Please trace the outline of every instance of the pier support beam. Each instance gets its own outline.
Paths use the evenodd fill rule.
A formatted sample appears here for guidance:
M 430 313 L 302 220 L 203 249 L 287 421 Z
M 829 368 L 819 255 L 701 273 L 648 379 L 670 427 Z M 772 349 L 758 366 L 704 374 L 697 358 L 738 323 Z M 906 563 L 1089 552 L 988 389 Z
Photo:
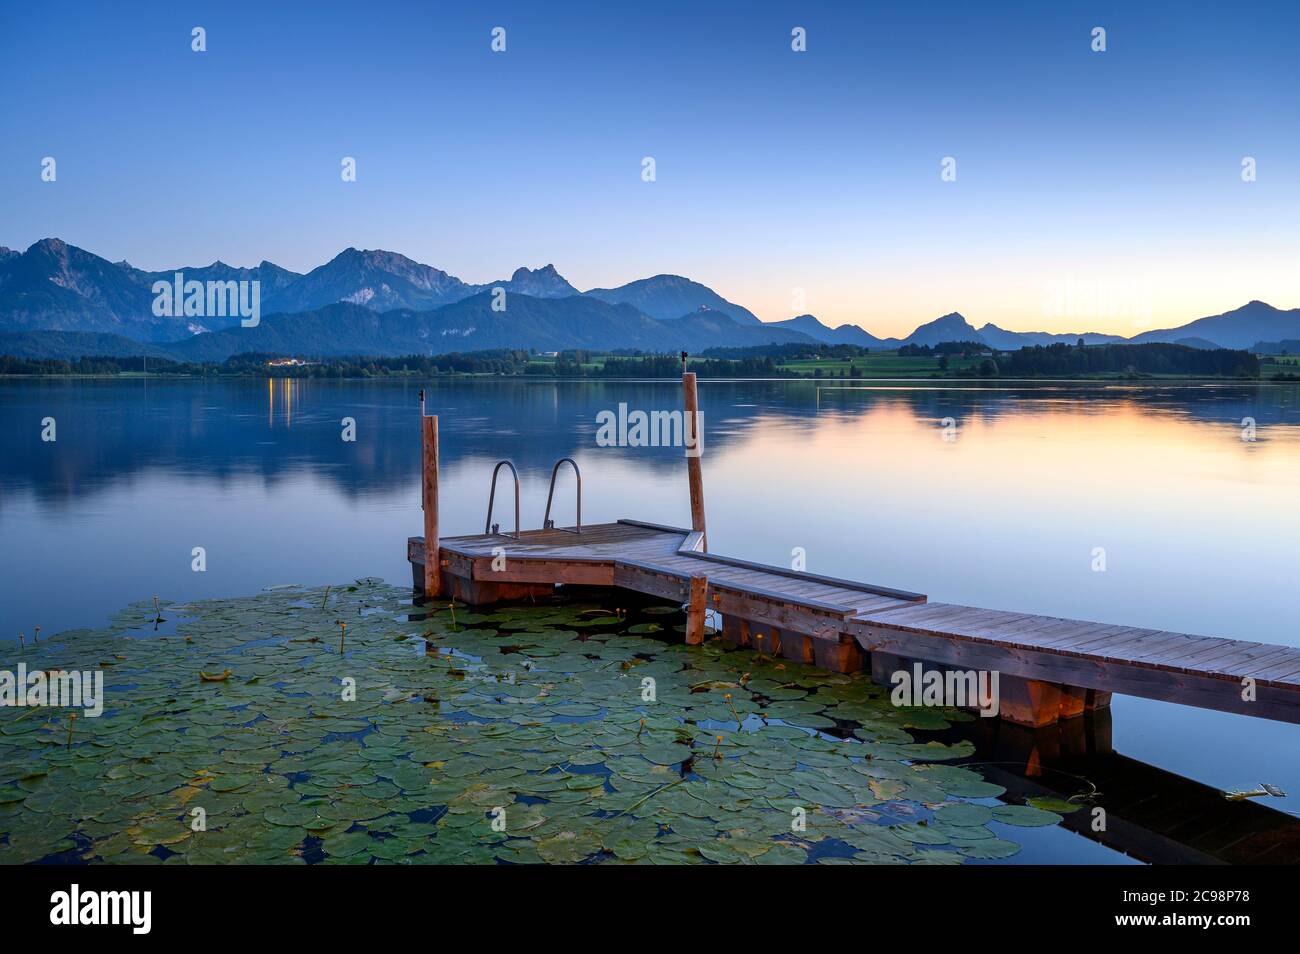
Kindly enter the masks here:
M 701 457 L 703 446 L 702 420 L 699 412 L 696 376 L 694 372 L 683 372 L 683 380 L 685 420 L 684 424 L 689 486 L 692 530 L 702 533 L 702 550 L 707 553 L 708 549 L 702 479 Z
M 866 666 L 865 654 L 852 636 L 846 633 L 840 633 L 837 638 L 826 638 L 814 637 L 811 641 L 815 665 L 820 668 L 839 673 L 850 674 L 861 670 Z
M 733 615 L 724 615 L 722 633 L 724 640 L 733 645 L 740 647 L 748 647 L 750 643 L 749 625 L 748 621 Z
M 998 690 L 998 717 L 1008 722 L 1031 728 L 1041 728 L 1109 707 L 1110 693 L 1086 688 L 1015 676 L 1000 671 Z M 893 673 L 911 670 L 914 664 L 920 663 L 925 671 L 945 672 L 956 667 L 903 657 L 873 649 L 870 662 L 873 682 L 891 687 Z
M 468 579 L 457 575 L 448 574 L 443 578 L 446 585 L 446 595 L 461 603 L 474 606 L 484 606 L 499 602 L 552 597 L 555 591 L 554 584 L 543 584 L 508 582 L 492 582 Z
M 814 636 L 729 614 L 723 616 L 722 638 L 733 645 L 754 650 L 770 657 L 779 657 L 839 673 L 848 674 L 864 670 L 868 657 L 851 634 L 820 629 Z
M 1082 715 L 1082 698 L 1075 712 L 1074 700 L 1070 693 L 1073 688 L 1038 680 L 1020 678 L 1001 673 L 999 680 L 999 715 L 1004 719 L 1023 726 L 1040 727 L 1056 724 L 1062 716 Z
M 787 629 L 773 629 L 774 640 L 780 644 L 777 650 L 785 659 L 809 665 L 814 664 L 813 638 L 809 636 Z
M 424 518 L 425 561 L 423 571 L 423 588 L 426 598 L 435 598 L 441 593 L 441 567 L 438 531 L 438 416 L 422 416 L 422 502 Z
M 707 591 L 708 582 L 706 576 L 692 576 L 690 583 L 690 588 L 686 626 L 686 644 L 691 645 L 698 645 L 704 643 L 704 637 Z

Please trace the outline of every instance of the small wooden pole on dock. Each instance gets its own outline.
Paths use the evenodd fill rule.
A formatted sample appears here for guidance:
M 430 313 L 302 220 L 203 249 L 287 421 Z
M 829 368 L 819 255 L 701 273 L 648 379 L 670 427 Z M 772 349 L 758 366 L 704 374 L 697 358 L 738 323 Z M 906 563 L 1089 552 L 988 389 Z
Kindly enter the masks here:
M 695 372 L 683 372 L 685 424 L 691 441 L 687 448 L 687 457 L 692 530 L 702 533 L 702 548 L 704 552 L 708 550 L 702 480 L 701 458 L 703 442 L 702 423 L 699 412 L 696 378 Z M 685 366 L 685 355 L 682 362 Z
M 707 576 L 691 576 L 690 590 L 686 626 L 686 644 L 691 645 L 701 645 L 704 641 L 704 634 L 706 610 Z
M 422 503 L 424 514 L 425 559 L 424 566 L 424 593 L 426 598 L 436 598 L 440 592 L 440 558 L 438 528 L 438 416 L 422 416 Z

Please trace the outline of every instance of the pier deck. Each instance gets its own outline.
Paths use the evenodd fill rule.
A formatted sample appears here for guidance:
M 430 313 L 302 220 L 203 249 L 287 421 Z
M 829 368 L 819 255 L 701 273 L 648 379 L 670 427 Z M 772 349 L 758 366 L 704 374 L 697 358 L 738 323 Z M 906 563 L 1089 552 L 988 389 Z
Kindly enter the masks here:
M 440 539 L 438 531 L 438 418 L 422 413 L 424 536 L 408 538 L 415 591 L 475 605 L 552 594 L 557 585 L 612 587 L 687 605 L 686 643 L 703 643 L 707 611 L 720 615 L 724 640 L 845 674 L 869 668 L 874 679 L 885 684 L 920 665 L 929 681 L 936 672 L 986 673 L 997 676 L 997 715 L 1014 723 L 1040 728 L 1108 707 L 1114 692 L 1300 724 L 1300 648 L 933 602 L 922 594 L 757 564 L 708 552 L 702 473 L 703 437 L 695 375 L 686 370 L 683 352 L 683 408 L 693 440 L 685 445 L 692 529 L 688 530 L 631 520 L 558 529 L 549 520 L 557 476 L 563 463 L 571 465 L 576 483 L 575 523 L 581 525 L 582 477 L 576 460 L 563 457 L 554 464 L 542 530 L 520 531 L 520 476 L 511 461 L 498 461 L 493 471 L 484 534 Z M 515 534 L 501 534 L 492 522 L 499 472 L 508 467 L 512 475 Z M 427 560 L 425 540 L 432 540 L 437 553 Z M 943 677 L 956 688 L 957 677 Z
M 722 615 L 724 639 L 845 673 L 869 667 L 879 681 L 919 660 L 928 668 L 997 671 L 1001 676 L 1002 717 L 1023 724 L 1043 726 L 1107 705 L 1113 692 L 1300 724 L 1300 648 L 932 602 L 922 594 L 761 565 L 704 552 L 702 532 L 626 520 L 581 528 L 523 531 L 518 537 L 494 533 L 440 539 L 441 592 L 473 605 L 548 593 L 558 584 L 614 587 L 689 604 L 688 643 L 702 640 L 704 607 Z M 425 538 L 412 536 L 407 545 L 418 590 L 424 577 Z

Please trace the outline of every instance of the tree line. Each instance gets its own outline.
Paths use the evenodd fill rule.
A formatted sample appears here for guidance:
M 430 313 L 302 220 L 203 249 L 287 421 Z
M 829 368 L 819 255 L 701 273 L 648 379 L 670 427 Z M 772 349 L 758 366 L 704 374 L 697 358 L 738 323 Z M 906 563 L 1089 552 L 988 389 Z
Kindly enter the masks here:
M 597 357 L 583 350 L 561 352 L 549 361 L 538 361 L 535 352 L 506 349 L 430 356 L 372 357 L 337 357 L 302 364 L 271 365 L 280 355 L 247 353 L 219 362 L 182 362 L 161 358 L 87 356 L 76 359 L 34 359 L 0 355 L 0 375 L 109 375 L 146 372 L 162 376 L 227 376 L 337 378 L 404 376 L 481 375 L 610 378 L 622 377 L 669 378 L 681 375 L 681 354 L 616 353 Z M 1057 344 L 1027 347 L 986 357 L 968 372 L 983 377 L 1087 376 L 1092 375 L 1181 375 L 1247 378 L 1260 377 L 1260 358 L 1251 352 L 1225 349 L 1203 350 L 1173 343 L 1085 345 Z M 867 350 L 851 345 L 827 346 L 814 350 L 805 345 L 779 345 L 744 349 L 711 349 L 691 361 L 690 369 L 702 377 L 800 377 L 782 362 L 803 358 L 850 359 L 867 355 Z M 938 356 L 938 371 L 947 372 L 949 355 L 970 355 L 987 347 L 968 341 L 933 346 L 906 346 L 908 356 Z M 864 370 L 855 367 L 838 371 L 814 368 L 812 377 L 862 377 Z
M 1260 364 L 1257 356 L 1247 351 L 1223 349 L 1204 350 L 1176 344 L 1152 343 L 1123 345 L 1115 344 L 1088 346 L 1059 344 L 1032 346 L 996 356 L 997 375 L 1017 377 L 1094 375 L 1099 374 L 1157 375 L 1183 375 L 1254 378 L 1260 376 Z

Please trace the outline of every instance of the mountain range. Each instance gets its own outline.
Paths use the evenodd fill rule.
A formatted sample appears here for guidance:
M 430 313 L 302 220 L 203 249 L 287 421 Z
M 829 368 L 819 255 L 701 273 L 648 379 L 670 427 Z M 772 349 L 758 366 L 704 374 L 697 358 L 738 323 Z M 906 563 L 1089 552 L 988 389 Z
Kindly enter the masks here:
M 989 322 L 978 329 L 955 311 L 921 325 L 905 338 L 878 338 L 856 325 L 827 326 L 811 314 L 769 323 L 700 283 L 677 275 L 658 275 L 615 287 L 579 291 L 550 264 L 537 269 L 519 268 L 507 279 L 477 285 L 392 251 L 347 249 L 304 275 L 265 261 L 250 268 L 217 263 L 152 272 L 110 260 L 50 237 L 21 252 L 0 247 L 0 354 L 37 357 L 157 355 L 189 360 L 215 360 L 250 351 L 316 356 L 431 354 L 501 348 L 673 351 L 786 343 L 851 344 L 874 349 L 969 340 L 999 350 L 1054 343 L 1175 342 L 1197 347 L 1252 348 L 1258 343 L 1300 338 L 1300 309 L 1285 311 L 1259 301 L 1175 328 L 1144 332 L 1130 339 L 1100 333 L 1064 334 L 1007 331 Z M 260 281 L 260 325 L 241 328 L 239 317 L 161 317 L 153 315 L 154 282 L 171 282 L 178 271 L 189 281 Z

